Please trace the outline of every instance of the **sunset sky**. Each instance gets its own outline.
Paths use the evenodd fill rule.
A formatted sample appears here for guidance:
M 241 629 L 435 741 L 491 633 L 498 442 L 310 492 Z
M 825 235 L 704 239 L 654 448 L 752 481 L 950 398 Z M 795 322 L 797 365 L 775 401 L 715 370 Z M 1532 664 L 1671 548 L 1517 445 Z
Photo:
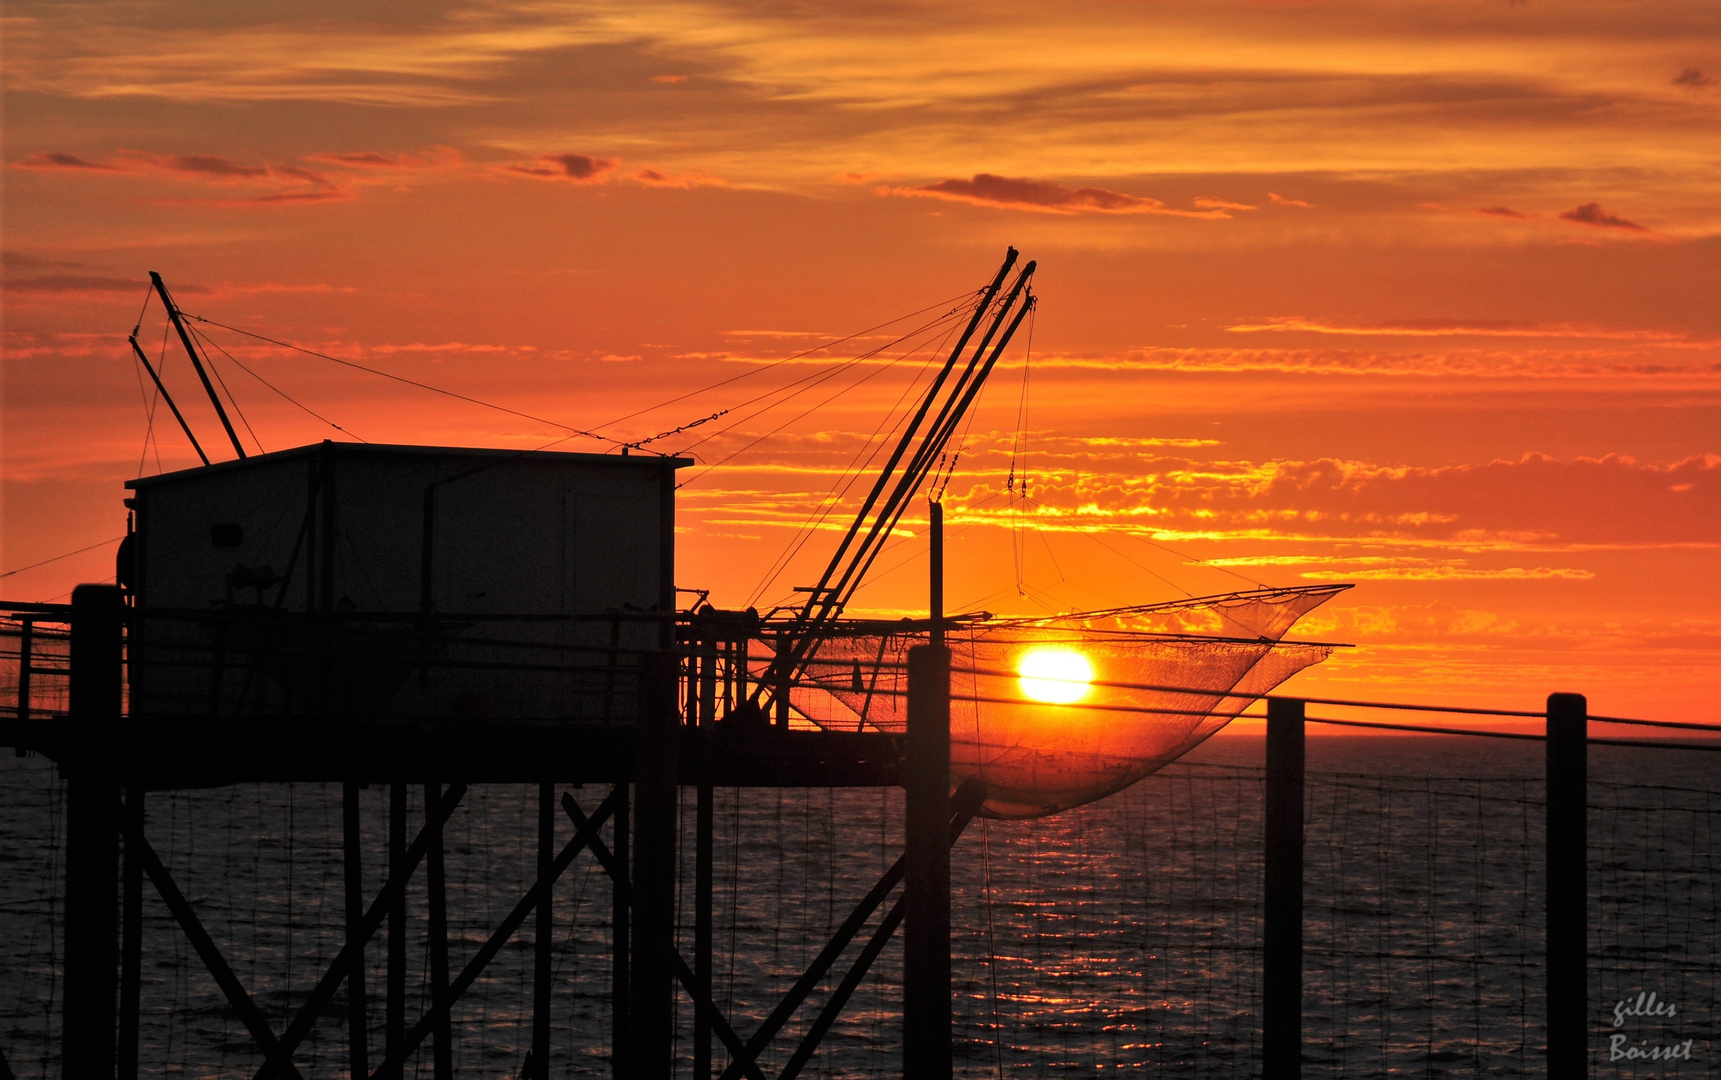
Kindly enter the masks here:
M 1301 692 L 1538 708 L 1549 690 L 1587 692 L 1594 712 L 1715 722 L 1721 645 L 1721 7 L 1697 3 L 1488 2 L 1018 3 L 50 3 L 10 0 L 4 19 L 4 512 L 0 596 L 61 600 L 76 581 L 111 577 L 125 479 L 196 461 L 164 408 L 147 440 L 146 396 L 126 341 L 157 269 L 187 311 L 550 421 L 477 406 L 208 327 L 216 364 L 264 449 L 332 438 L 527 448 L 585 429 L 627 442 L 731 411 L 649 447 L 695 455 L 680 496 L 679 585 L 710 588 L 717 604 L 768 606 L 814 578 L 835 537 L 820 532 L 775 579 L 768 572 L 933 354 L 936 335 L 888 346 L 989 280 L 1008 244 L 1039 261 L 1039 309 L 984 396 L 948 495 L 951 605 L 1014 613 L 1115 606 L 1270 584 L 1354 581 L 1295 634 L 1357 646 L 1289 684 Z M 917 610 L 926 602 L 923 506 L 860 599 L 875 611 Z M 231 453 L 153 302 L 139 334 L 212 453 Z M 769 412 L 748 399 L 821 373 L 830 377 Z M 573 437 L 555 448 L 612 452 L 617 443 Z M 1013 464 L 1032 501 L 1003 491 Z M 11 572 L 91 544 L 83 555 Z

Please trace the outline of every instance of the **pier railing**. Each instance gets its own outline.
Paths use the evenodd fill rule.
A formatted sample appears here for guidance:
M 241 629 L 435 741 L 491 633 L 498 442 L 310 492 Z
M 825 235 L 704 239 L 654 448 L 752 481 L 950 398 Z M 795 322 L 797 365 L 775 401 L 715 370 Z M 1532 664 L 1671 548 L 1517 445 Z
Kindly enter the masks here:
M 670 1057 L 702 1076 L 764 1070 L 792 1078 L 816 1051 L 834 1076 L 894 1069 L 902 974 L 889 954 L 891 904 L 846 910 L 877 874 L 883 900 L 901 823 L 899 742 L 804 731 L 754 732 L 725 752 L 746 767 L 687 751 L 654 823 L 700 856 L 653 867 L 628 854 L 631 769 L 652 750 L 634 731 L 640 701 L 694 728 L 735 714 L 754 668 L 721 633 L 675 641 L 659 674 L 624 635 L 652 617 L 594 622 L 595 644 L 570 620 L 470 620 L 458 628 L 340 613 L 316 634 L 241 614 L 143 613 L 132 646 L 152 649 L 160 682 L 121 673 L 119 651 L 77 679 L 70 609 L 16 605 L 0 623 L 0 726 L 16 749 L 46 753 L 73 785 L 98 780 L 128 794 L 101 816 L 37 763 L 17 767 L 36 793 L 7 799 L 9 884 L 0 888 L 0 933 L 17 994 L 0 1002 L 0 1045 L 15 1075 L 32 1075 L 74 1044 L 129 1077 L 192 1059 L 219 1073 L 258 1067 L 299 1024 L 300 1067 L 389 1063 L 418 1052 L 431 1070 L 499 1068 L 532 1076 L 619 1065 L 628 1038 L 629 868 L 661 874 L 669 937 L 697 958 L 678 994 Z M 952 866 L 957 1070 L 971 1076 L 1137 1064 L 1190 1075 L 1581 1075 L 1604 1064 L 1624 1075 L 1699 1075 L 1709 1067 L 1720 967 L 1721 795 L 1711 780 L 1598 778 L 1595 762 L 1628 755 L 1717 762 L 1713 729 L 1694 724 L 1604 729 L 1575 695 L 1554 695 L 1545 714 L 1272 699 L 1264 766 L 1178 762 L 1111 800 L 1036 823 L 983 822 L 964 833 Z M 1344 772 L 1309 764 L 1312 724 L 1484 740 L 1524 753 L 1516 769 L 1475 776 Z M 176 773 L 129 743 L 127 761 L 88 757 L 91 737 L 143 718 L 246 759 Z M 1495 731 L 1402 719 L 1405 709 L 1538 720 L 1544 731 Z M 118 996 L 117 1056 L 61 1025 Z M 365 714 L 366 681 L 418 691 L 423 706 L 405 718 Z M 857 966 L 814 962 L 854 918 L 878 927 Z M 557 815 L 549 754 L 601 786 Z M 119 897 L 88 854 L 92 835 L 126 858 Z M 90 955 L 75 929 L 124 923 L 116 954 Z M 395 942 L 425 948 L 428 968 L 412 983 Z M 746 786 L 778 789 L 775 816 L 740 795 Z M 407 1016 L 426 1016 L 422 1051 L 404 1051 Z M 396 873 L 434 841 L 438 871 Z M 783 1036 L 743 1052 L 740 1041 L 776 1023 Z M 791 984 L 805 991 L 778 1021 Z M 88 980 L 118 967 L 118 986 Z M 142 902 L 146 877 L 164 902 Z

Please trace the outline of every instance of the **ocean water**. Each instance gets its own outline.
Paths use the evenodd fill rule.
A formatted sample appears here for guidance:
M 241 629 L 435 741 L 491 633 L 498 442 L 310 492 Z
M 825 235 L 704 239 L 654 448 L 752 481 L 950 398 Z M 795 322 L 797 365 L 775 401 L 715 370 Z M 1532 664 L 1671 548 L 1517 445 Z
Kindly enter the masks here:
M 1173 1075 L 1240 1077 L 1259 1074 L 1262 741 L 1222 735 L 1157 775 L 1103 802 L 1035 822 L 974 821 L 952 851 L 957 1072 L 972 1077 L 1131 1070 Z M 1543 1068 L 1541 745 L 1448 737 L 1320 737 L 1309 741 L 1305 907 L 1305 1075 L 1315 1076 L 1541 1076 Z M 1721 754 L 1598 747 L 1591 750 L 1589 916 L 1592 1076 L 1716 1076 L 1716 996 L 1721 975 Z M 150 795 L 146 833 L 250 994 L 280 1032 L 343 940 L 339 786 L 259 785 Z M 716 792 L 715 1002 L 745 1039 L 901 849 L 901 793 L 886 790 L 757 789 Z M 0 1047 L 17 1077 L 57 1077 L 63 788 L 42 759 L 0 759 Z M 247 1076 L 260 1062 L 242 1025 L 146 882 L 139 1071 L 150 1076 Z M 457 973 L 530 885 L 535 866 L 536 789 L 481 785 L 470 792 L 446 830 L 451 967 Z M 555 892 L 552 1076 L 609 1074 L 610 885 L 595 859 L 582 852 Z M 533 922 L 529 919 L 456 1006 L 452 1053 L 460 1077 L 518 1077 L 529 1045 Z M 900 944 L 886 947 L 801 1074 L 816 1077 L 884 1076 L 900 1070 Z M 348 1075 L 345 992 L 332 1002 L 295 1058 L 304 1076 Z M 766 1076 L 779 1076 L 878 916 L 760 1059 Z M 407 1024 L 429 1001 L 422 870 L 409 891 Z M 366 892 L 382 884 L 386 792 L 364 791 Z M 370 1068 L 382 1059 L 382 940 L 367 951 Z M 678 998 L 677 1075 L 691 1076 L 691 1006 Z M 1613 1055 L 1689 1041 L 1690 1060 L 1640 1061 Z M 680 889 L 683 955 L 692 956 L 691 855 Z M 590 814 L 607 792 L 589 787 L 573 793 Z M 407 1072 L 430 1075 L 428 1042 Z M 411 793 L 409 829 L 421 818 L 422 792 Z M 692 792 L 681 814 L 690 851 Z

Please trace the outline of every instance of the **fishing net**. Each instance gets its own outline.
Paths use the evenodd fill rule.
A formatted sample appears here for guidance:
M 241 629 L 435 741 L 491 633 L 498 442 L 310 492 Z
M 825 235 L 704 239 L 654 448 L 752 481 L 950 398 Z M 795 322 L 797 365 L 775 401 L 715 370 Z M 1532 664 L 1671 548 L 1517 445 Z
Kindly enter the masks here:
M 951 777 L 953 785 L 976 777 L 987 787 L 986 815 L 1008 818 L 1036 817 L 1081 805 L 1121 790 L 1190 750 L 1279 683 L 1331 654 L 1331 646 L 1281 642 L 1282 635 L 1301 617 L 1347 585 L 1256 591 L 1173 603 L 1027 620 L 981 620 L 956 623 L 945 636 L 951 651 Z M 907 723 L 907 650 L 926 641 L 924 631 L 880 629 L 832 636 L 821 643 L 792 699 L 796 710 L 827 730 L 904 731 Z

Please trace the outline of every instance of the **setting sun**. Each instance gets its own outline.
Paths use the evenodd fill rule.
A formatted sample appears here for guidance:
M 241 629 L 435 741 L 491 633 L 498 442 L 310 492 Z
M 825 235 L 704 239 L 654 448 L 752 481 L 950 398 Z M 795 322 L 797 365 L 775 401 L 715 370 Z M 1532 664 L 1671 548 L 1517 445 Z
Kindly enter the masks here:
M 1023 656 L 1018 665 L 1020 686 L 1024 695 L 1035 700 L 1055 704 L 1073 703 L 1087 697 L 1094 674 L 1090 661 L 1082 653 L 1066 648 L 1042 648 L 1030 651 Z

